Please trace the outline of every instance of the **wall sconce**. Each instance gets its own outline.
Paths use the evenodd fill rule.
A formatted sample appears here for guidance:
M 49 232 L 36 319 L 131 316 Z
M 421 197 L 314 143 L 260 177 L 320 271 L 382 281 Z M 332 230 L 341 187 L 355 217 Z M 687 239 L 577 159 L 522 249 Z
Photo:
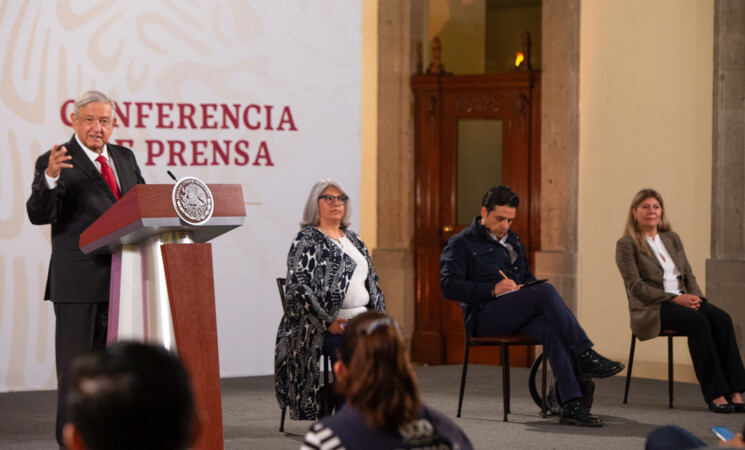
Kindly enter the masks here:
M 515 66 L 516 68 L 520 66 L 520 65 L 524 60 L 524 54 L 521 52 L 516 52 Z

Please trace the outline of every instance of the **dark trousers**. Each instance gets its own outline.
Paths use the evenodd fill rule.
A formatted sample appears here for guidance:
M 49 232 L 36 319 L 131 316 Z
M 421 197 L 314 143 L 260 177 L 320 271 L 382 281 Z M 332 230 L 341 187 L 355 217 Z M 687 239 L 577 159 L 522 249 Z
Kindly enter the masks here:
M 322 350 L 322 355 L 328 356 L 330 360 L 331 368 L 333 375 L 333 368 L 336 362 L 339 358 L 338 350 L 340 346 L 342 337 L 344 335 L 337 335 L 327 331 L 324 335 Z M 345 398 L 334 389 L 332 392 L 333 394 L 333 407 L 337 412 L 345 402 Z M 328 409 L 326 413 L 330 413 L 332 409 Z M 332 380 L 333 377 L 328 379 Z
M 338 335 L 331 333 L 327 331 L 324 335 L 322 350 L 322 355 L 325 355 L 329 357 L 332 368 L 332 371 L 335 363 L 338 359 L 338 350 L 340 346 L 342 335 Z
M 708 402 L 720 396 L 734 392 L 743 392 L 745 388 L 745 370 L 739 352 L 731 318 L 727 313 L 708 302 L 702 302 L 700 309 L 696 310 L 672 303 L 662 303 L 660 312 L 662 329 L 673 329 L 688 336 L 688 345 L 695 372 L 700 384 L 704 398 Z
M 63 438 L 62 431 L 67 420 L 66 401 L 70 365 L 77 356 L 98 349 L 103 349 L 106 345 L 108 317 L 108 310 L 109 306 L 107 302 L 99 303 L 54 303 L 54 309 L 56 318 L 55 347 L 58 390 L 58 397 L 56 427 L 56 438 L 60 446 L 63 446 Z
M 551 284 L 545 283 L 529 287 L 501 296 L 486 304 L 478 314 L 476 329 L 476 336 L 486 336 L 518 333 L 527 335 L 540 342 L 543 346 L 557 382 L 560 396 L 564 401 L 582 397 L 575 369 L 575 358 L 593 346 L 593 345 L 571 311 L 566 306 L 563 300 Z

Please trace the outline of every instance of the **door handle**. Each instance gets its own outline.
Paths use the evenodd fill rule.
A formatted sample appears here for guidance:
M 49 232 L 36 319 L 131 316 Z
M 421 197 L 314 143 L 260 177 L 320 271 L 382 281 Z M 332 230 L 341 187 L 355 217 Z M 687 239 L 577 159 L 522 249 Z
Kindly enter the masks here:
M 454 227 L 451 225 L 447 225 L 442 227 L 442 232 L 445 233 L 452 232 Z

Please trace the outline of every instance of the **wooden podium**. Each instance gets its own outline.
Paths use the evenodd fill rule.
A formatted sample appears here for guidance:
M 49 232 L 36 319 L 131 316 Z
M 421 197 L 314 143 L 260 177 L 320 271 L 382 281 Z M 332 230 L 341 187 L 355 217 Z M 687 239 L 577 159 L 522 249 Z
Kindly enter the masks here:
M 197 407 L 205 421 L 196 448 L 211 449 L 223 448 L 222 414 L 213 271 L 211 245 L 206 242 L 243 224 L 246 215 L 241 186 L 237 184 L 209 185 L 214 204 L 212 217 L 202 225 L 191 225 L 181 220 L 174 207 L 172 197 L 173 185 L 140 185 L 133 188 L 81 234 L 79 244 L 83 253 L 112 253 L 112 259 L 108 336 L 109 344 L 122 339 L 158 343 L 179 354 L 190 374 L 195 391 Z

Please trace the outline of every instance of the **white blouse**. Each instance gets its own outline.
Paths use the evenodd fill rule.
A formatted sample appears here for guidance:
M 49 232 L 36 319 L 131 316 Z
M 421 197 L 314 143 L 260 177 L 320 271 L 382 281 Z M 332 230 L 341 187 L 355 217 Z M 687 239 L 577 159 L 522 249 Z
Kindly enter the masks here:
M 369 267 L 366 259 L 362 254 L 345 235 L 338 240 L 333 240 L 341 249 L 355 261 L 356 267 L 354 271 L 341 308 L 338 313 L 337 318 L 346 319 L 350 319 L 357 315 L 366 311 L 370 300 L 369 293 L 365 285 L 368 277 Z
M 649 247 L 655 255 L 663 268 L 664 272 L 663 279 L 663 285 L 665 292 L 676 294 L 681 294 L 680 285 L 680 272 L 674 263 L 671 256 L 662 242 L 658 233 L 654 238 L 646 237 L 647 242 Z

